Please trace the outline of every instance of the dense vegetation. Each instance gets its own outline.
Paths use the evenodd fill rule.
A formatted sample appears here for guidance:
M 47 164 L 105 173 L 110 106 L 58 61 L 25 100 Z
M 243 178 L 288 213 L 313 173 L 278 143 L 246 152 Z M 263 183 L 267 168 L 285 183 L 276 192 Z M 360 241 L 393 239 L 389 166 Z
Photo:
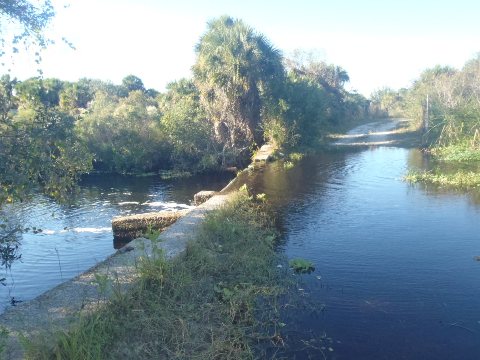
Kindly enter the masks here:
M 466 160 L 470 158 L 479 159 L 480 143 L 480 55 L 469 61 L 459 70 L 449 67 L 438 66 L 425 70 L 409 89 L 402 89 L 398 92 L 390 89 L 383 89 L 374 94 L 375 103 L 380 105 L 383 110 L 398 115 L 404 115 L 413 121 L 416 127 L 426 127 L 425 132 L 426 142 L 431 148 L 435 148 L 434 154 L 445 159 L 452 160 Z M 461 150 L 463 155 L 457 150 Z
M 349 75 L 339 67 L 299 56 L 288 60 L 263 36 L 240 20 L 224 16 L 210 22 L 196 47 L 197 58 L 193 68 L 193 78 L 179 80 L 170 84 L 164 93 L 145 88 L 141 79 L 132 75 L 126 76 L 120 85 L 93 79 L 81 79 L 76 82 L 69 82 L 51 78 L 32 78 L 22 81 L 4 75 L 0 82 L 0 135 L 2 139 L 0 147 L 0 202 L 10 201 L 21 196 L 35 184 L 52 196 L 61 196 L 69 192 L 79 175 L 93 170 L 118 173 L 143 173 L 171 169 L 193 172 L 215 170 L 223 167 L 244 165 L 254 150 L 267 140 L 282 148 L 315 147 L 328 131 L 365 116 L 368 111 L 368 102 L 361 95 L 348 93 L 343 87 Z
M 464 187 L 476 187 L 480 185 L 480 179 L 476 171 L 465 171 L 462 164 L 475 165 L 480 159 L 480 54 L 468 62 L 459 70 L 449 67 L 438 66 L 425 70 L 409 89 L 403 89 L 397 92 L 390 89 L 382 89 L 375 94 L 374 99 L 377 107 L 384 111 L 412 119 L 412 127 L 423 128 L 423 143 L 437 166 L 431 171 L 424 173 L 411 172 L 406 179 L 413 182 L 426 182 L 443 186 Z

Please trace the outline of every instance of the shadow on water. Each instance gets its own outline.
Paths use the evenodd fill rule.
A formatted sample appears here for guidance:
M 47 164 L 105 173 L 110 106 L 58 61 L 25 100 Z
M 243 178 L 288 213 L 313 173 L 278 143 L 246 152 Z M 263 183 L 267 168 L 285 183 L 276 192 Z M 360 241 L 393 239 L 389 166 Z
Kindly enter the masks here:
M 256 174 L 244 174 L 250 187 L 257 193 L 266 193 L 281 218 L 281 229 L 284 239 L 281 249 L 288 258 L 304 258 L 313 262 L 316 269 L 312 274 L 299 276 L 298 294 L 303 304 L 288 304 L 284 313 L 285 326 L 281 331 L 286 347 L 278 353 L 288 358 L 314 359 L 477 359 L 480 352 L 480 289 L 478 285 L 480 263 L 473 258 L 480 254 L 479 192 L 464 193 L 407 184 L 401 180 L 409 168 L 429 169 L 432 165 L 418 150 L 381 147 L 373 147 L 365 150 L 328 153 L 302 159 L 295 168 L 285 169 L 281 161 L 271 164 Z

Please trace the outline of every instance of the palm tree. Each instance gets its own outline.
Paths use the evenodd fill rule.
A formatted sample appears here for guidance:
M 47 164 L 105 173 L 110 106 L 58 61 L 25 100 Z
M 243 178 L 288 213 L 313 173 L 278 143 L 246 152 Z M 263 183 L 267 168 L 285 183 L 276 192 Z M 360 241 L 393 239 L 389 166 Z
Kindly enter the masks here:
M 210 118 L 215 124 L 216 136 L 229 147 L 235 149 L 246 148 L 254 142 L 258 145 L 264 140 L 259 126 L 261 122 L 261 114 L 265 104 L 264 99 L 271 93 L 275 83 L 283 78 L 283 69 L 280 52 L 272 46 L 265 37 L 257 33 L 250 27 L 241 21 L 227 16 L 223 16 L 208 23 L 207 32 L 201 37 L 196 49 L 197 59 L 193 68 L 195 82 L 200 92 L 201 100 Z

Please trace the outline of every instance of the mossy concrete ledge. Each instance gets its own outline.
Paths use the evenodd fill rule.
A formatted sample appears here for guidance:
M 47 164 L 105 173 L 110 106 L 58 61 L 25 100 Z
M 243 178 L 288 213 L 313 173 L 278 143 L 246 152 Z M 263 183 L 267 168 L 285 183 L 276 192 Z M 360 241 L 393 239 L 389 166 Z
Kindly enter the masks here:
M 264 163 L 269 161 L 273 158 L 273 154 L 275 150 L 273 145 L 269 144 L 264 144 L 257 152 L 254 156 L 253 159 L 253 163 Z
M 194 195 L 194 205 L 198 205 L 197 206 L 205 202 L 216 194 L 218 193 L 214 191 L 212 191 L 202 190 Z
M 171 225 L 181 217 L 185 215 L 190 210 L 181 210 L 177 211 L 166 211 L 154 212 L 118 217 L 114 218 L 112 221 L 112 229 L 115 240 L 128 241 L 139 237 L 151 230 L 160 231 Z
M 159 241 L 153 241 L 143 238 L 135 239 L 116 253 L 84 273 L 48 291 L 37 298 L 8 309 L 0 317 L 0 326 L 6 329 L 9 333 L 6 349 L 0 357 L 7 359 L 24 359 L 24 352 L 19 340 L 22 336 L 28 339 L 38 334 L 47 332 L 52 334 L 58 331 L 67 331 L 82 314 L 88 314 L 106 304 L 108 299 L 115 293 L 128 290 L 138 279 L 137 267 L 141 258 L 152 256 L 154 247 L 163 249 L 166 258 L 171 259 L 184 251 L 189 240 L 193 239 L 198 227 L 208 212 L 219 207 L 231 198 L 229 194 L 215 195 L 203 204 L 191 210 L 166 229 L 160 236 Z

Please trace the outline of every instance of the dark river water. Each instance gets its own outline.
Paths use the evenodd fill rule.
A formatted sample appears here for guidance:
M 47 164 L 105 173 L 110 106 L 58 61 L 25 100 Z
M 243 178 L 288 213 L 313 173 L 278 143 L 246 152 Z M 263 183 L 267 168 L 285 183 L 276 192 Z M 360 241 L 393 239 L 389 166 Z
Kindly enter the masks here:
M 401 180 L 408 168 L 423 168 L 429 164 L 419 151 L 399 148 L 375 147 L 366 150 L 331 153 L 303 159 L 295 168 L 286 170 L 280 162 L 263 169 L 263 175 L 249 179 L 256 191 L 266 193 L 281 214 L 284 243 L 283 248 L 288 258 L 304 258 L 312 261 L 317 269 L 311 275 L 302 275 L 298 292 L 310 306 L 290 312 L 284 332 L 285 340 L 296 343 L 288 358 L 308 359 L 480 359 L 480 262 L 473 259 L 480 254 L 480 199 L 477 193 L 465 194 L 409 185 Z
M 114 253 L 118 244 L 114 244 L 110 221 L 115 216 L 155 211 L 180 209 L 189 207 L 195 193 L 202 190 L 221 190 L 233 176 L 232 174 L 198 176 L 190 178 L 164 181 L 156 177 L 127 177 L 115 175 L 90 176 L 81 183 L 79 194 L 68 204 L 59 204 L 46 197 L 38 195 L 28 202 L 2 208 L 2 215 L 7 217 L 9 227 L 19 226 L 41 228 L 41 232 L 35 233 L 31 231 L 16 235 L 19 247 L 15 255 L 22 257 L 10 263 L 11 267 L 7 268 L 4 263 L 0 276 L 4 281 L 5 286 L 0 286 L 0 313 L 11 304 L 12 298 L 16 301 L 24 301 L 34 298 L 49 289 L 83 272 Z

